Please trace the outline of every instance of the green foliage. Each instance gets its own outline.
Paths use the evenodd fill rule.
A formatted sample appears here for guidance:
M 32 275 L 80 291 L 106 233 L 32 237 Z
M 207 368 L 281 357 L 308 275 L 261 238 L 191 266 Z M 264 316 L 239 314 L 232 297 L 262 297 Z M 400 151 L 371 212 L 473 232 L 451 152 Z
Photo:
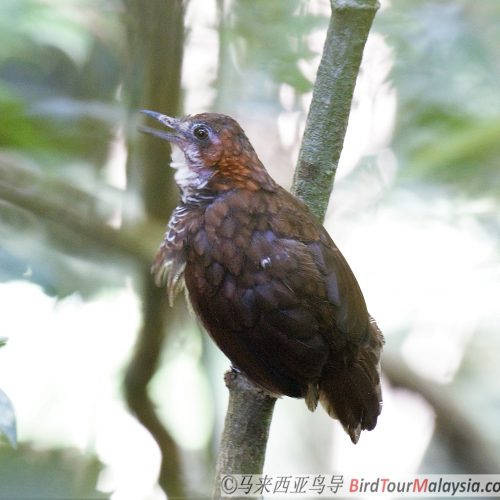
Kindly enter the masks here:
M 418 179 L 447 186 L 472 196 L 492 196 L 500 198 L 498 160 L 500 151 L 500 94 L 497 89 L 500 76 L 500 47 L 494 40 L 499 28 L 490 21 L 500 17 L 500 3 L 492 1 L 470 2 L 459 0 L 436 2 L 415 2 L 400 0 L 395 7 L 380 14 L 375 27 L 388 34 L 396 59 L 392 77 L 398 90 L 399 106 L 398 120 L 393 145 L 402 160 L 402 176 L 407 181 Z
M 70 207 L 78 202 L 82 217 L 90 217 L 100 210 L 100 197 L 106 197 L 108 206 L 119 200 L 102 182 L 102 172 L 109 155 L 110 141 L 124 115 L 122 107 L 115 97 L 119 83 L 119 30 L 114 17 L 104 15 L 113 4 L 103 5 L 88 1 L 55 2 L 27 1 L 7 0 L 0 5 L 0 160 L 2 174 L 1 188 L 12 193 L 23 193 L 28 183 L 35 197 L 61 201 L 61 205 Z M 90 264 L 103 256 L 83 247 L 80 235 L 63 232 L 57 226 L 48 224 L 45 217 L 46 207 L 32 208 L 42 217 L 36 218 L 15 204 L 0 203 L 0 234 L 4 243 L 0 252 L 0 280 L 29 279 L 42 285 L 48 293 L 62 296 L 78 290 L 85 294 L 99 289 L 103 284 L 121 282 L 123 278 L 122 272 L 109 266 L 105 272 Z M 49 180 L 63 178 L 81 189 L 80 193 L 60 182 L 54 184 Z
M 231 13 L 230 35 L 235 38 L 235 42 L 239 55 L 238 59 L 241 64 L 248 68 L 268 74 L 277 84 L 286 83 L 295 88 L 298 92 L 303 93 L 312 89 L 312 83 L 304 77 L 298 65 L 300 59 L 310 60 L 314 54 L 304 42 L 304 37 L 313 30 L 325 26 L 327 20 L 323 17 L 317 17 L 304 11 L 304 2 L 297 0 L 290 0 L 283 2 L 269 2 L 265 0 L 250 1 L 246 0 L 236 1 Z
M 72 36 L 63 36 L 57 29 L 57 16 L 55 20 L 56 29 L 49 38 L 46 24 L 52 11 L 49 5 L 36 2 L 21 3 L 25 11 L 19 16 L 29 19 L 33 16 L 32 22 L 25 21 L 26 33 L 17 46 L 0 58 L 0 109 L 3 125 L 0 131 L 0 146 L 6 149 L 14 148 L 34 157 L 47 168 L 67 167 L 67 162 L 86 162 L 98 168 L 106 157 L 111 125 L 120 117 L 113 100 L 118 82 L 117 59 L 110 49 L 108 41 L 93 37 L 83 26 L 66 26 L 65 33 Z M 0 34 L 0 46 L 9 47 L 9 30 Z M 0 8 L 8 10 L 9 2 Z M 38 39 L 44 34 L 42 44 Z M 2 13 L 2 18 L 8 17 Z
M 95 485 L 102 466 L 96 459 L 85 457 L 76 450 L 62 450 L 40 451 L 24 444 L 16 450 L 6 448 L 0 448 L 0 498 L 11 499 L 86 499 L 91 500 L 109 498 L 109 496 L 95 490 Z
M 237 0 L 231 4 L 230 10 L 224 18 L 219 32 L 223 46 L 222 57 L 218 64 L 230 66 L 225 70 L 231 72 L 231 78 L 224 82 L 218 81 L 218 91 L 227 100 L 241 98 L 242 92 L 246 100 L 256 100 L 261 107 L 266 99 L 275 103 L 279 85 L 285 83 L 291 86 L 300 94 L 312 90 L 312 82 L 305 77 L 299 65 L 300 60 L 310 61 L 316 54 L 311 50 L 306 42 L 307 35 L 316 30 L 326 27 L 328 20 L 324 17 L 308 13 L 302 0 L 289 0 L 277 2 L 270 2 L 266 0 Z

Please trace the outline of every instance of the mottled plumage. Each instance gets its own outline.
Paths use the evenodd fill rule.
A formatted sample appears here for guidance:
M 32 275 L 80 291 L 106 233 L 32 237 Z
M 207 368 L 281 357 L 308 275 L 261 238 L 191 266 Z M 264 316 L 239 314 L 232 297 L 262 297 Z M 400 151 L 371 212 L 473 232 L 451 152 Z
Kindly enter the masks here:
M 176 180 L 181 190 L 182 201 L 173 214 L 153 267 L 156 284 L 167 287 L 170 303 L 184 284 L 187 289 L 192 307 L 213 339 L 234 365 L 258 385 L 274 394 L 305 398 L 308 409 L 315 410 L 318 400 L 332 417 L 338 418 L 355 443 L 362 429 L 374 429 L 381 407 L 379 360 L 384 337 L 368 313 L 363 296 L 352 271 L 324 228 L 312 215 L 304 204 L 275 183 L 264 168 L 243 131 L 232 118 L 217 114 L 204 114 L 177 119 L 146 110 L 146 113 L 176 132 L 168 132 L 142 127 L 145 131 L 179 145 L 186 159 L 176 163 Z

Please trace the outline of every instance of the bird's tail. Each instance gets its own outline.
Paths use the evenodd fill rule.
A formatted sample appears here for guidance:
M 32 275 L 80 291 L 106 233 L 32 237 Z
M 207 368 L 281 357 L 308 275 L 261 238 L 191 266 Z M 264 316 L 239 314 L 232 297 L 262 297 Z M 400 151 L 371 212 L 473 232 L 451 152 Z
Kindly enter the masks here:
M 371 430 L 375 427 L 382 403 L 380 381 L 380 356 L 383 344 L 383 337 L 374 320 L 370 318 L 370 335 L 368 343 L 361 347 L 358 353 L 350 363 L 343 359 L 333 359 L 325 368 L 319 383 L 319 400 L 330 416 L 339 420 L 350 437 L 353 443 L 357 443 L 362 430 Z

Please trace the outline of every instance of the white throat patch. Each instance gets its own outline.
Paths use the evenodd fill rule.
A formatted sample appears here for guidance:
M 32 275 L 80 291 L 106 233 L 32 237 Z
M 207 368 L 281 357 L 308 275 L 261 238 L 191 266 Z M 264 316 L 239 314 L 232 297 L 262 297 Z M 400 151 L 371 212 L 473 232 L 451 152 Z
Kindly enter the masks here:
M 174 175 L 175 182 L 181 190 L 183 199 L 191 195 L 194 195 L 199 190 L 204 188 L 208 181 L 201 173 L 190 168 L 183 152 L 178 146 L 173 145 L 171 159 L 172 157 L 171 166 L 176 171 Z

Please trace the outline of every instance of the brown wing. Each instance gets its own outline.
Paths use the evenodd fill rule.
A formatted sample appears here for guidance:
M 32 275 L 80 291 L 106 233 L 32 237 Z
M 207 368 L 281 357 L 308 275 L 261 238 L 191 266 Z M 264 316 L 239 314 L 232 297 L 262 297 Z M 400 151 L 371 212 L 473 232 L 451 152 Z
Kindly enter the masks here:
M 326 411 L 333 417 L 339 419 L 355 444 L 358 440 L 361 430 L 374 428 L 381 410 L 380 357 L 384 339 L 374 319 L 369 316 L 361 290 L 352 272 L 344 258 L 322 226 L 309 219 L 310 215 L 301 202 L 291 197 L 282 196 L 288 202 L 283 206 L 281 219 L 275 226 L 276 232 L 281 227 L 285 228 L 284 233 L 289 232 L 296 235 L 303 240 L 309 241 L 308 246 L 321 273 L 324 277 L 329 302 L 333 305 L 334 328 L 320 331 L 331 347 L 329 357 L 323 368 L 318 384 L 319 398 Z M 314 227 L 309 233 L 300 233 L 300 227 Z M 346 338 L 346 345 L 338 347 L 337 342 L 339 338 Z M 319 234 L 319 241 L 310 242 L 314 237 L 314 230 Z
M 322 228 L 307 212 L 303 215 L 296 201 L 286 192 L 276 193 L 235 191 L 222 196 L 206 210 L 202 228 L 194 234 L 189 244 L 185 279 L 193 306 L 210 334 L 234 364 L 258 384 L 274 392 L 294 396 L 304 396 L 309 385 L 318 380 L 331 350 L 341 350 L 346 346 L 348 330 L 343 327 L 359 323 L 346 313 L 346 302 L 343 298 L 347 273 L 342 257 Z M 335 325 L 337 316 L 342 327 Z

